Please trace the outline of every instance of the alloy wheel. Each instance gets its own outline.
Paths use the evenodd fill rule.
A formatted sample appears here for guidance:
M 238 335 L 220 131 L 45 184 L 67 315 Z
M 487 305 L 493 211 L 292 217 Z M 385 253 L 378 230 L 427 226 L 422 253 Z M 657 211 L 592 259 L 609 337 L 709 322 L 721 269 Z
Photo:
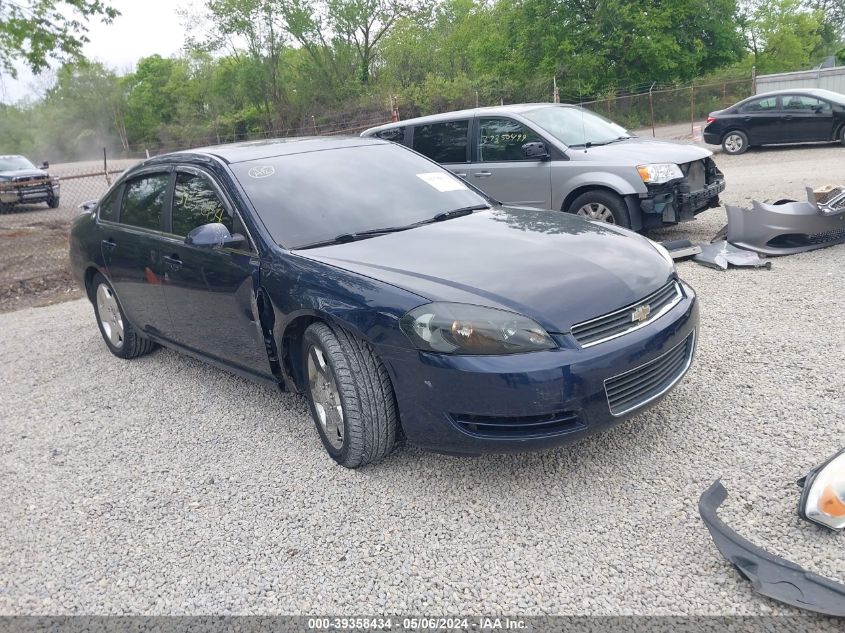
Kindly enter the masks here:
M 725 148 L 729 153 L 735 153 L 740 152 L 743 147 L 744 143 L 742 137 L 736 134 L 731 134 L 725 138 L 724 142 Z
M 98 313 L 102 329 L 112 346 L 116 348 L 122 348 L 124 341 L 124 326 L 119 306 L 115 295 L 113 291 L 107 284 L 102 283 L 98 286 L 96 294 Z
M 335 450 L 339 450 L 343 447 L 344 439 L 344 414 L 336 379 L 332 367 L 327 363 L 324 351 L 313 344 L 308 351 L 307 367 L 309 390 L 318 420 L 329 443 Z
M 577 215 L 593 220 L 604 222 L 611 224 L 615 224 L 616 222 L 612 212 L 608 207 L 601 203 L 597 202 L 593 202 L 583 206 L 577 211 Z

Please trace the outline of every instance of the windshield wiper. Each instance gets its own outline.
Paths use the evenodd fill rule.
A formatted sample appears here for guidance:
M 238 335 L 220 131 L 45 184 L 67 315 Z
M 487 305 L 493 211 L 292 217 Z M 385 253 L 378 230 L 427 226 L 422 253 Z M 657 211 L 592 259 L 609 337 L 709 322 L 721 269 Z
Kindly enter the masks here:
M 569 147 L 574 148 L 580 148 L 584 147 L 588 149 L 594 147 L 602 146 L 613 143 L 634 138 L 633 136 L 619 136 L 617 138 L 605 141 L 589 141 L 585 143 L 581 143 L 577 144 L 569 145 Z
M 338 235 L 333 238 L 297 247 L 292 250 L 301 250 L 339 244 L 347 243 L 361 240 L 381 235 L 403 231 L 424 225 L 443 221 L 471 214 L 476 210 L 489 209 L 490 205 L 480 204 L 461 208 L 439 213 L 431 218 L 410 224 L 402 226 L 373 229 L 351 233 L 345 233 Z

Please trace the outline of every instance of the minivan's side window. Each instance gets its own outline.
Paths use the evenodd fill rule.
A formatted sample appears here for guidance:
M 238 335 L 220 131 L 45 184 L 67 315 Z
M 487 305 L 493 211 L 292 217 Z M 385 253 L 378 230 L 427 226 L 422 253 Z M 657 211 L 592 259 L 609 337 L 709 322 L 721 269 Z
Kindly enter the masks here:
M 469 120 L 447 122 L 419 125 L 414 128 L 413 141 L 413 149 L 439 163 L 467 163 L 468 134 Z
M 403 142 L 405 134 L 405 127 L 395 127 L 379 131 L 374 134 L 375 137 L 382 139 L 399 143 Z
M 480 118 L 480 133 L 478 149 L 478 160 L 484 162 L 538 160 L 534 158 L 526 158 L 523 153 L 522 147 L 525 143 L 541 141 L 537 134 L 514 120 L 502 118 Z
M 740 111 L 743 113 L 768 112 L 775 111 L 777 108 L 777 97 L 773 97 L 761 98 L 750 102 L 741 107 Z
M 124 186 L 124 204 L 120 219 L 120 223 L 143 228 L 159 230 L 160 229 L 165 197 L 169 182 L 170 175 L 168 173 L 143 176 L 130 181 Z
M 232 218 L 210 182 L 204 177 L 192 173 L 178 172 L 176 179 L 172 211 L 172 233 L 181 236 L 186 236 L 190 231 L 199 226 L 210 223 L 223 223 L 232 234 L 233 231 Z
M 117 215 L 120 187 L 119 187 L 113 191 L 100 202 L 98 212 L 100 219 L 113 222 L 117 220 Z

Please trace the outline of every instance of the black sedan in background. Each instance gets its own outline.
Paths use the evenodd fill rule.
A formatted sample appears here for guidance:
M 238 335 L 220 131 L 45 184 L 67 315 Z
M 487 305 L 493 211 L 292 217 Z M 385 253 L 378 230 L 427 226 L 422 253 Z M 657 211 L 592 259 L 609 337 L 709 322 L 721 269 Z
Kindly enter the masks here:
M 712 112 L 709 116 L 703 134 L 706 144 L 721 145 L 727 154 L 741 154 L 752 146 L 812 142 L 839 141 L 845 144 L 845 95 L 822 89 L 776 91 L 753 96 L 721 111 Z

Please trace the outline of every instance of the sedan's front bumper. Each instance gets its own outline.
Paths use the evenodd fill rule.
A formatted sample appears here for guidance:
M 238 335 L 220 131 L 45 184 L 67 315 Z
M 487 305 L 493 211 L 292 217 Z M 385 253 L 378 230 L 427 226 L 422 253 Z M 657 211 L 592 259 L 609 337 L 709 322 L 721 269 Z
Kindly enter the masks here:
M 571 335 L 554 335 L 561 347 L 555 350 L 504 356 L 454 356 L 395 350 L 382 354 L 391 374 L 404 431 L 409 441 L 424 448 L 441 452 L 470 454 L 532 450 L 566 443 L 612 426 L 654 404 L 680 380 L 688 368 L 694 351 L 698 309 L 694 291 L 684 284 L 684 297 L 672 310 L 639 330 L 588 348 L 581 348 Z M 612 406 L 618 390 L 637 390 L 639 385 L 652 389 L 642 392 L 648 399 L 635 406 Z

